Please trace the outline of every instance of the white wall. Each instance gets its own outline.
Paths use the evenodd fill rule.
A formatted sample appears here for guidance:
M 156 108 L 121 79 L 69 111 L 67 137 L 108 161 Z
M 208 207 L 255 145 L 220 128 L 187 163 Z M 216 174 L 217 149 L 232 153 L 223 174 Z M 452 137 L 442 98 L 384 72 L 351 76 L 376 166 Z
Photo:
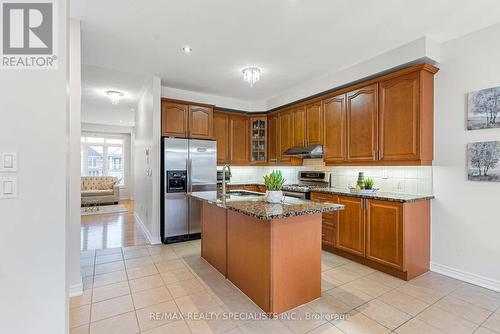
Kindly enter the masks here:
M 439 271 L 493 288 L 500 291 L 500 220 L 497 213 L 500 197 L 500 183 L 472 182 L 467 181 L 466 162 L 466 144 L 474 141 L 500 140 L 500 129 L 466 131 L 466 93 L 476 90 L 500 85 L 500 46 L 497 42 L 500 37 L 500 24 L 442 44 L 440 71 L 436 74 L 435 89 L 435 149 L 434 172 L 434 192 L 436 197 L 432 205 L 432 269 Z
M 134 127 L 134 111 L 125 106 L 116 106 L 110 105 L 104 107 L 100 105 L 96 106 L 89 103 L 84 103 L 82 106 L 82 122 L 86 123 L 101 124 L 113 126 L 119 126 Z
M 135 122 L 135 176 L 134 213 L 142 225 L 145 233 L 151 243 L 160 243 L 160 138 L 161 126 L 160 122 L 161 108 L 160 103 L 161 83 L 159 78 L 153 78 L 150 82 L 146 84 L 136 109 Z M 146 149 L 150 150 L 149 159 L 146 156 Z
M 279 107 L 285 104 L 290 103 L 303 98 L 309 96 L 365 78 L 387 70 L 396 67 L 421 59 L 425 59 L 429 62 L 439 62 L 439 48 L 437 44 L 426 37 L 423 37 L 414 41 L 404 44 L 399 47 L 361 62 L 332 73 L 327 72 L 322 76 L 295 86 L 267 100 L 266 103 L 268 110 Z
M 68 52 L 67 31 L 69 24 L 67 17 L 67 0 L 61 0 L 57 2 L 58 55 L 58 68 L 49 70 L 0 70 L 0 150 L 13 150 L 18 152 L 19 163 L 18 172 L 18 199 L 0 200 L 0 218 L 2 230 L 0 234 L 0 333 L 43 333 L 64 334 L 68 327 L 68 288 L 66 258 L 68 253 L 66 236 L 68 228 L 66 219 L 68 142 L 68 84 L 67 56 Z
M 259 112 L 267 110 L 266 101 L 251 101 L 232 98 L 185 90 L 163 86 L 161 89 L 162 98 L 163 97 L 196 102 L 216 105 L 218 107 L 250 112 Z
M 83 289 L 80 265 L 80 235 L 81 213 L 80 205 L 81 201 L 80 176 L 81 163 L 80 158 L 81 107 L 81 53 L 80 30 L 80 20 L 70 19 L 70 48 L 69 52 L 70 58 L 70 70 L 69 74 L 70 84 L 70 101 L 69 124 L 69 150 L 68 197 L 69 232 L 67 242 L 69 248 L 69 252 L 67 260 L 68 264 L 68 274 L 70 295 L 77 295 L 81 294 Z

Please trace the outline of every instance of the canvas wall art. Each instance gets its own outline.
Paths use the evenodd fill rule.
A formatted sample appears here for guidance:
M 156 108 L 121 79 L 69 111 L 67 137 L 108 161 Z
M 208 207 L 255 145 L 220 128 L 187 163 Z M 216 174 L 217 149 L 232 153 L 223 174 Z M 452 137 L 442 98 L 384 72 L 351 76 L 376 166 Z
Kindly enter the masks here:
M 495 87 L 472 92 L 468 94 L 468 130 L 473 130 L 491 128 L 496 128 L 500 127 L 500 87 Z
M 471 181 L 481 181 L 500 182 L 500 141 L 489 141 L 487 142 L 482 142 L 470 143 L 467 148 L 468 154 L 468 179 Z

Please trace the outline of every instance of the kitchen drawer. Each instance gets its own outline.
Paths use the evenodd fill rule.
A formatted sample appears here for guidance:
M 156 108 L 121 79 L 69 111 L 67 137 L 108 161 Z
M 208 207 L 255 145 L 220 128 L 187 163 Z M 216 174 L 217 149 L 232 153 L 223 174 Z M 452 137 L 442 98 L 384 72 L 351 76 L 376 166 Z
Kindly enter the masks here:
M 258 185 L 257 187 L 257 191 L 263 193 L 265 193 L 267 189 L 266 186 L 262 185 Z
M 322 230 L 322 244 L 332 247 L 334 247 L 335 243 L 335 229 L 327 225 L 324 225 L 323 223 Z
M 332 228 L 336 228 L 337 222 L 337 221 L 336 217 L 332 218 L 329 217 L 324 215 L 323 213 L 322 221 L 322 225 L 324 226 L 328 226 Z
M 311 200 L 321 202 L 336 202 L 337 200 L 337 195 L 331 194 L 319 193 L 315 192 L 311 192 Z
M 332 212 L 324 212 L 322 215 L 322 217 L 330 220 L 335 220 L 335 222 L 338 218 L 338 212 L 336 211 Z

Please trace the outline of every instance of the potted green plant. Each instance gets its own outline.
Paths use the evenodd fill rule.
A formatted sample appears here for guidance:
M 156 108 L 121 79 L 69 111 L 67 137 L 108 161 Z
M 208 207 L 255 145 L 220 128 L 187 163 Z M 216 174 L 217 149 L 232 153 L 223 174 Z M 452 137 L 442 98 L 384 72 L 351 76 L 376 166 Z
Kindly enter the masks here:
M 368 190 L 372 190 L 373 189 L 374 181 L 374 180 L 370 178 L 366 178 L 367 179 L 364 179 L 363 183 L 364 185 L 364 189 Z
M 268 175 L 264 175 L 264 182 L 267 190 L 266 193 L 266 201 L 270 203 L 280 203 L 283 198 L 282 188 L 286 180 L 284 178 L 281 171 L 274 171 Z

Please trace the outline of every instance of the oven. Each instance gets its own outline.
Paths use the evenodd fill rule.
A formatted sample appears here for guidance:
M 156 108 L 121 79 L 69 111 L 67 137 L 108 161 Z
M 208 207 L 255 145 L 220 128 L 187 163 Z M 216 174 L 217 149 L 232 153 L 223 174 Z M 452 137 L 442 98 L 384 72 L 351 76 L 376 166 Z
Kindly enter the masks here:
M 294 191 L 284 190 L 282 191 L 284 196 L 292 197 L 302 199 L 309 199 L 310 197 L 310 192 L 302 192 Z

